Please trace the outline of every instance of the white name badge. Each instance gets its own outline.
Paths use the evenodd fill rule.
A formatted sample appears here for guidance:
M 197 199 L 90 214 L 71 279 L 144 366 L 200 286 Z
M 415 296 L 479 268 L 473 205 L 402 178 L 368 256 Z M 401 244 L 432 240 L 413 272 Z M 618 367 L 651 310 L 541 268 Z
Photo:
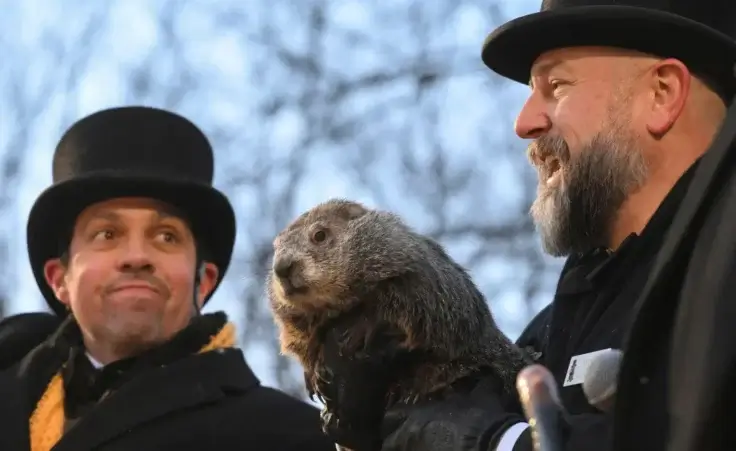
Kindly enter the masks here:
M 600 354 L 608 351 L 611 349 L 609 348 L 572 357 L 564 380 L 563 387 L 572 386 L 580 384 L 584 382 L 589 366 L 593 359 Z

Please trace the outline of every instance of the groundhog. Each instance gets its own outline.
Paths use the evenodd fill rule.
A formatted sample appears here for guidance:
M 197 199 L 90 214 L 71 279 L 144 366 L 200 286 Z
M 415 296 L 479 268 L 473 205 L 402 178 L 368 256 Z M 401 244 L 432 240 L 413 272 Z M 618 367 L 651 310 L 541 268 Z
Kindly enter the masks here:
M 304 369 L 306 384 L 310 394 L 315 394 L 324 402 L 323 422 L 342 421 L 334 416 L 335 404 L 343 401 L 324 396 L 335 369 L 323 368 L 323 346 L 326 335 L 338 319 L 350 317 L 350 326 L 343 327 L 339 340 L 340 353 L 353 359 L 374 358 L 380 353 L 381 365 L 397 364 L 388 392 L 379 400 L 383 411 L 398 402 L 412 403 L 451 386 L 454 382 L 480 371 L 491 371 L 499 378 L 506 393 L 516 399 L 515 382 L 517 373 L 531 361 L 497 328 L 485 299 L 464 268 L 454 261 L 437 242 L 412 230 L 397 216 L 388 212 L 370 209 L 350 200 L 334 199 L 317 206 L 300 216 L 275 238 L 273 265 L 268 278 L 268 293 L 273 313 L 280 332 L 282 352 L 297 358 Z M 360 393 L 360 387 L 342 389 L 341 394 Z M 367 409 L 364 400 L 355 405 Z

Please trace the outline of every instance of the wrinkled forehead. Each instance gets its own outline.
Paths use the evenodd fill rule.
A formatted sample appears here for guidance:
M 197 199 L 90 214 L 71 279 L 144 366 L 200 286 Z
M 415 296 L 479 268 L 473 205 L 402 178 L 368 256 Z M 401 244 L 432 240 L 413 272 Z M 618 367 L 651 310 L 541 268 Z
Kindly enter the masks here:
M 106 219 L 114 221 L 122 221 L 133 218 L 143 218 L 160 220 L 163 219 L 175 219 L 181 221 L 188 227 L 190 222 L 187 216 L 178 208 L 168 203 L 152 198 L 128 197 L 110 199 L 95 203 L 87 207 L 77 216 L 76 225 L 81 225 L 95 218 Z

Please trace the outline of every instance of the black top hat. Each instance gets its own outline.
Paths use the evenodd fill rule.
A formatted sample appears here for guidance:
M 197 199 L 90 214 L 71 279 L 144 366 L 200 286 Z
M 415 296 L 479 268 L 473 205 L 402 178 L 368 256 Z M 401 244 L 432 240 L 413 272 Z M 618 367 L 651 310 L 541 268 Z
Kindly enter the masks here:
M 543 0 L 540 12 L 526 15 L 503 24 L 488 36 L 482 49 L 482 59 L 488 67 L 504 77 L 523 83 L 529 83 L 531 65 L 543 52 L 559 48 L 581 46 L 599 46 L 625 48 L 663 57 L 672 57 L 681 60 L 695 73 L 701 76 L 729 100 L 736 91 L 736 79 L 733 74 L 736 58 L 736 1 L 732 0 Z
M 87 207 L 97 202 L 120 197 L 144 197 L 157 199 L 172 205 L 181 210 L 191 222 L 195 239 L 207 252 L 207 260 L 217 265 L 220 274 L 218 286 L 230 263 L 236 234 L 234 211 L 228 199 L 212 186 L 214 167 L 212 148 L 207 138 L 194 124 L 182 116 L 160 109 L 145 107 L 123 107 L 99 111 L 80 120 L 66 131 L 56 149 L 53 160 L 53 184 L 40 195 L 31 209 L 27 226 L 27 244 L 32 271 L 49 306 L 58 314 L 63 315 L 66 309 L 56 298 L 44 277 L 44 262 L 60 256 L 69 241 L 71 231 L 78 215 Z

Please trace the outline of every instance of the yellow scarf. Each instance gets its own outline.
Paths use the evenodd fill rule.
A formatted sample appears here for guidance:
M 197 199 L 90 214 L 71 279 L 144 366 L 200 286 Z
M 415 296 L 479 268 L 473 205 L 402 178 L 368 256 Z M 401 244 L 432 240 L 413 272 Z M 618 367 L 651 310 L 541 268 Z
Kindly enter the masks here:
M 31 451 L 48 451 L 62 438 L 65 418 L 63 405 L 64 401 L 64 391 L 61 370 L 54 375 L 37 404 L 35 409 L 29 420 Z M 235 328 L 232 323 L 227 323 L 217 334 L 212 337 L 209 343 L 199 350 L 199 354 L 217 349 L 227 348 L 235 346 L 236 339 Z

